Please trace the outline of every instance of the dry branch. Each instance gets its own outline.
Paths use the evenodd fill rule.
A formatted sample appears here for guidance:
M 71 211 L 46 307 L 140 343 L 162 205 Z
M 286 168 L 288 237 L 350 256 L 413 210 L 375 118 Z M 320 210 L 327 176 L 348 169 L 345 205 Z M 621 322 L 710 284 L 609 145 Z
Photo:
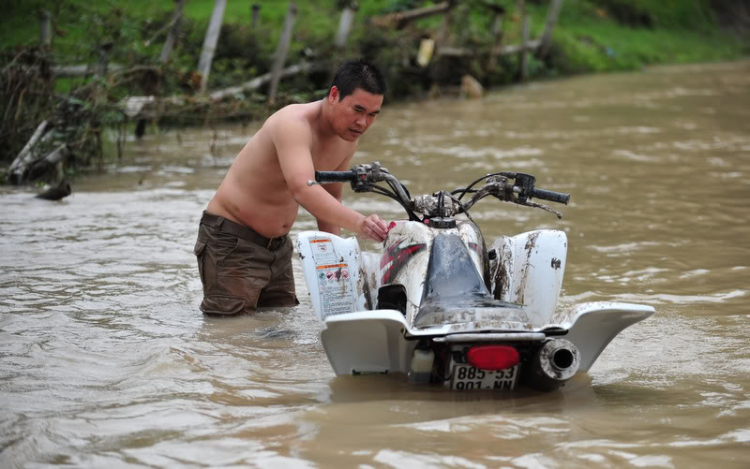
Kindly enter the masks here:
M 220 100 L 226 97 L 238 94 L 247 91 L 251 91 L 257 89 L 266 83 L 270 82 L 272 75 L 271 73 L 267 73 L 238 86 L 231 87 L 210 93 L 211 100 Z M 303 62 L 286 68 L 281 71 L 280 77 L 285 77 L 312 70 L 313 66 L 311 63 Z
M 437 51 L 438 56 L 460 57 L 478 55 L 487 51 L 486 50 L 465 48 L 444 46 Z M 517 44 L 513 45 L 509 45 L 493 47 L 490 51 L 490 53 L 497 56 L 517 54 L 523 50 L 524 46 L 521 44 Z M 526 45 L 526 50 L 531 51 L 535 50 L 540 46 L 541 42 L 540 40 L 535 40 L 533 41 L 529 41 Z
M 35 147 L 48 141 L 53 137 L 53 132 L 46 132 L 49 122 L 45 119 L 37 128 L 30 139 L 8 169 L 10 179 L 17 183 L 21 183 L 27 174 L 29 167 L 35 163 L 39 158 L 34 151 Z
M 32 180 L 45 173 L 68 158 L 71 154 L 70 150 L 66 144 L 62 144 L 44 157 L 35 162 L 30 168 L 28 172 L 29 178 Z
M 409 22 L 419 19 L 446 12 L 450 10 L 454 5 L 454 1 L 446 1 L 432 6 L 426 7 L 398 13 L 394 13 L 378 17 L 372 19 L 372 23 L 377 26 L 384 27 L 392 27 L 396 29 L 401 29 L 406 26 Z
M 57 66 L 52 67 L 53 74 L 58 77 L 75 77 L 93 75 L 98 71 L 85 63 L 81 65 Z M 107 70 L 111 72 L 121 70 L 124 68 L 122 65 L 114 64 L 108 64 Z

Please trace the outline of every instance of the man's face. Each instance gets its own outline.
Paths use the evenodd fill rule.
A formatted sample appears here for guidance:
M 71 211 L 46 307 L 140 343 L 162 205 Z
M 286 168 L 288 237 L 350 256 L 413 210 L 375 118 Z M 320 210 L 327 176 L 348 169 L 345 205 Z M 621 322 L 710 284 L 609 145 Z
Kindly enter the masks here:
M 332 126 L 336 134 L 343 139 L 347 141 L 355 141 L 368 129 L 380 112 L 383 100 L 383 95 L 374 94 L 363 90 L 359 88 L 355 89 L 353 93 L 347 96 L 343 100 L 339 100 L 340 94 L 338 89 L 333 86 L 327 98 L 332 107 L 331 118 L 332 116 Z

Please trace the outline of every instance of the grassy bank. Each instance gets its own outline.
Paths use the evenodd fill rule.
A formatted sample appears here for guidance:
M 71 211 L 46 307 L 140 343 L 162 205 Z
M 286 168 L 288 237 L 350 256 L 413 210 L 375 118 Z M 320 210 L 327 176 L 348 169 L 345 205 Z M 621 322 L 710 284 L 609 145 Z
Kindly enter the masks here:
M 61 122 L 76 122 L 61 139 L 85 142 L 78 147 L 87 149 L 104 128 L 131 125 L 115 105 L 122 97 L 135 95 L 184 96 L 186 105 L 160 108 L 152 120 L 160 125 L 204 125 L 209 121 L 259 118 L 270 112 L 264 88 L 211 103 L 196 92 L 195 73 L 214 0 L 186 0 L 180 37 L 168 65 L 157 63 L 174 7 L 174 0 L 87 1 L 83 0 L 9 0 L 0 21 L 1 103 L 4 113 L 0 137 L 0 161 L 11 162 L 41 120 L 49 117 Z M 547 56 L 530 58 L 529 79 L 595 72 L 634 70 L 653 64 L 713 61 L 737 58 L 750 53 L 748 37 L 750 5 L 730 0 L 566 0 L 553 34 L 551 51 Z M 416 21 L 401 30 L 373 26 L 372 17 L 437 3 L 417 0 L 361 0 L 354 25 L 344 50 L 332 47 L 344 1 L 297 0 L 298 12 L 287 65 L 304 60 L 318 64 L 363 55 L 381 65 L 391 85 L 390 100 L 420 97 L 456 86 L 463 74 L 471 74 L 487 87 L 497 87 L 519 80 L 519 56 L 502 56 L 490 67 L 486 52 L 492 43 L 492 17 L 483 2 L 504 6 L 502 44 L 519 44 L 522 23 L 515 0 L 457 0 L 447 44 L 479 51 L 475 56 L 433 59 L 428 67 L 417 66 L 416 57 L 421 38 L 435 37 L 443 20 L 439 15 Z M 261 1 L 259 23 L 251 28 L 251 2 L 228 0 L 221 34 L 208 83 L 209 90 L 237 85 L 269 71 L 287 10 L 288 1 Z M 329 66 L 320 71 L 283 80 L 276 105 L 313 99 L 323 93 L 329 80 Z M 96 77 L 52 79 L 47 71 L 52 65 L 96 64 L 102 45 L 111 44 L 110 62 L 123 65 L 129 72 Z M 550 0 L 526 0 L 533 38 L 541 36 Z M 53 35 L 50 49 L 37 48 L 41 9 L 51 13 Z
M 735 30 L 731 24 L 722 25 L 718 14 L 711 6 L 711 2 L 670 0 L 654 1 L 634 0 L 627 2 L 608 0 L 602 0 L 595 2 L 577 2 L 579 7 L 564 9 L 554 38 L 567 63 L 562 70 L 571 73 L 602 72 L 617 70 L 636 70 L 647 65 L 673 63 L 700 62 L 733 59 L 750 53 L 750 43 L 740 30 Z M 610 5 L 627 4 L 631 6 L 631 14 L 621 13 Z
M 692 62 L 730 59 L 749 53 L 747 37 L 730 31 L 722 22 L 722 14 L 740 16 L 750 9 L 730 0 L 566 0 L 554 33 L 556 59 L 534 68 L 536 74 L 564 74 L 636 69 L 654 63 Z M 92 62 L 97 44 L 109 40 L 117 42 L 112 57 L 113 62 L 153 61 L 160 51 L 164 36 L 161 26 L 169 19 L 174 6 L 174 0 L 87 1 L 83 0 L 9 0 L 9 13 L 0 18 L 0 49 L 37 43 L 39 32 L 38 10 L 46 9 L 53 14 L 54 36 L 52 49 L 56 63 Z M 282 0 L 255 2 L 261 5 L 259 25 L 254 31 L 249 27 L 251 2 L 228 0 L 224 17 L 224 28 L 218 48 L 210 84 L 212 88 L 224 86 L 230 81 L 249 78 L 267 70 L 281 31 L 288 3 Z M 367 26 L 368 19 L 384 13 L 431 5 L 438 2 L 410 0 L 366 0 L 361 3 L 345 55 L 354 55 L 380 43 L 384 46 L 403 45 L 397 39 L 434 35 L 443 19 L 434 17 L 416 22 L 397 36 Z M 329 53 L 341 12 L 340 1 L 297 0 L 298 12 L 294 38 L 289 57 L 291 62 L 308 52 Z M 491 41 L 491 17 L 478 0 L 459 0 L 455 9 L 449 42 L 455 45 L 482 45 Z M 196 67 L 204 34 L 215 0 L 187 0 L 184 9 L 185 21 L 183 35 L 174 59 L 185 70 Z M 488 1 L 505 7 L 503 44 L 519 43 L 521 25 L 516 8 L 516 0 Z M 526 0 L 531 17 L 532 38 L 542 33 L 549 0 Z M 417 48 L 411 48 L 398 58 L 413 59 Z M 374 52 L 388 60 L 388 51 Z

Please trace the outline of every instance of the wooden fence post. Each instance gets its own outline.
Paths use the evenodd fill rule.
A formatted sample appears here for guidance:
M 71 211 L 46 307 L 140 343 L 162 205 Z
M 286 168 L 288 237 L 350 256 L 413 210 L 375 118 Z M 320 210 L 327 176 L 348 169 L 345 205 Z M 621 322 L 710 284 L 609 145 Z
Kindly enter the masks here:
M 206 90 L 209 75 L 213 58 L 220 33 L 225 8 L 226 4 L 226 0 L 215 0 L 215 4 L 203 45 L 200 61 L 198 67 L 198 71 L 201 76 L 201 92 Z
M 290 2 L 285 19 L 284 28 L 276 51 L 274 63 L 272 68 L 269 92 L 269 102 L 273 103 L 275 99 L 283 67 L 291 40 L 295 18 L 297 12 L 297 8 L 295 4 Z
M 99 57 L 95 69 L 94 75 L 97 76 L 104 77 L 108 74 L 109 60 L 109 56 L 114 44 L 112 41 L 109 41 L 99 46 Z
M 172 26 L 168 34 L 160 55 L 159 61 L 163 63 L 168 61 L 170 55 L 173 49 L 179 29 L 182 16 L 182 12 L 184 4 L 184 0 L 176 0 L 175 12 L 172 21 Z
M 51 14 L 45 10 L 40 11 L 40 45 L 45 47 L 49 47 L 51 43 L 51 39 L 52 35 L 51 30 Z
M 253 4 L 251 7 L 251 26 L 254 30 L 257 27 L 259 19 L 259 12 L 261 8 L 261 4 Z
M 443 14 L 443 19 L 435 41 L 435 49 L 439 50 L 442 45 L 449 39 L 450 34 L 450 30 L 452 19 L 452 10 L 455 5 L 456 0 L 447 0 L 447 8 Z
M 529 17 L 525 7 L 525 0 L 518 0 L 519 13 L 522 19 L 522 35 L 520 59 L 520 81 L 526 81 L 528 77 L 528 53 L 529 31 Z
M 356 1 L 352 1 L 346 5 L 341 15 L 339 26 L 335 42 L 335 46 L 340 48 L 344 46 L 347 38 L 350 32 L 355 15 L 358 9 L 358 5 Z
M 487 64 L 487 69 L 490 70 L 496 67 L 497 61 L 497 55 L 496 50 L 502 39 L 503 32 L 502 28 L 505 10 L 502 6 L 495 6 L 494 4 L 491 8 L 494 14 L 492 28 L 492 43 Z
M 541 40 L 541 44 L 536 54 L 540 57 L 544 57 L 549 51 L 551 43 L 551 37 L 553 29 L 558 19 L 564 0 L 553 0 L 552 4 L 549 7 L 544 31 Z

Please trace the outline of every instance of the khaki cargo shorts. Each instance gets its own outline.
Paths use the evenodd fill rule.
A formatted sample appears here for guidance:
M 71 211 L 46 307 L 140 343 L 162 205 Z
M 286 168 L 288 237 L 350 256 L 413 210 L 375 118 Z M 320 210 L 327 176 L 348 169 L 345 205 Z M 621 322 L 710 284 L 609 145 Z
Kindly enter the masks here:
M 292 242 L 288 236 L 270 239 L 263 237 L 246 226 L 238 224 L 219 216 L 204 212 L 199 228 L 198 236 L 194 251 L 197 258 L 200 276 L 203 286 L 204 297 L 200 308 L 205 314 L 234 315 L 253 312 L 257 307 L 274 307 L 293 306 L 299 303 L 296 296 L 291 258 L 293 254 Z

